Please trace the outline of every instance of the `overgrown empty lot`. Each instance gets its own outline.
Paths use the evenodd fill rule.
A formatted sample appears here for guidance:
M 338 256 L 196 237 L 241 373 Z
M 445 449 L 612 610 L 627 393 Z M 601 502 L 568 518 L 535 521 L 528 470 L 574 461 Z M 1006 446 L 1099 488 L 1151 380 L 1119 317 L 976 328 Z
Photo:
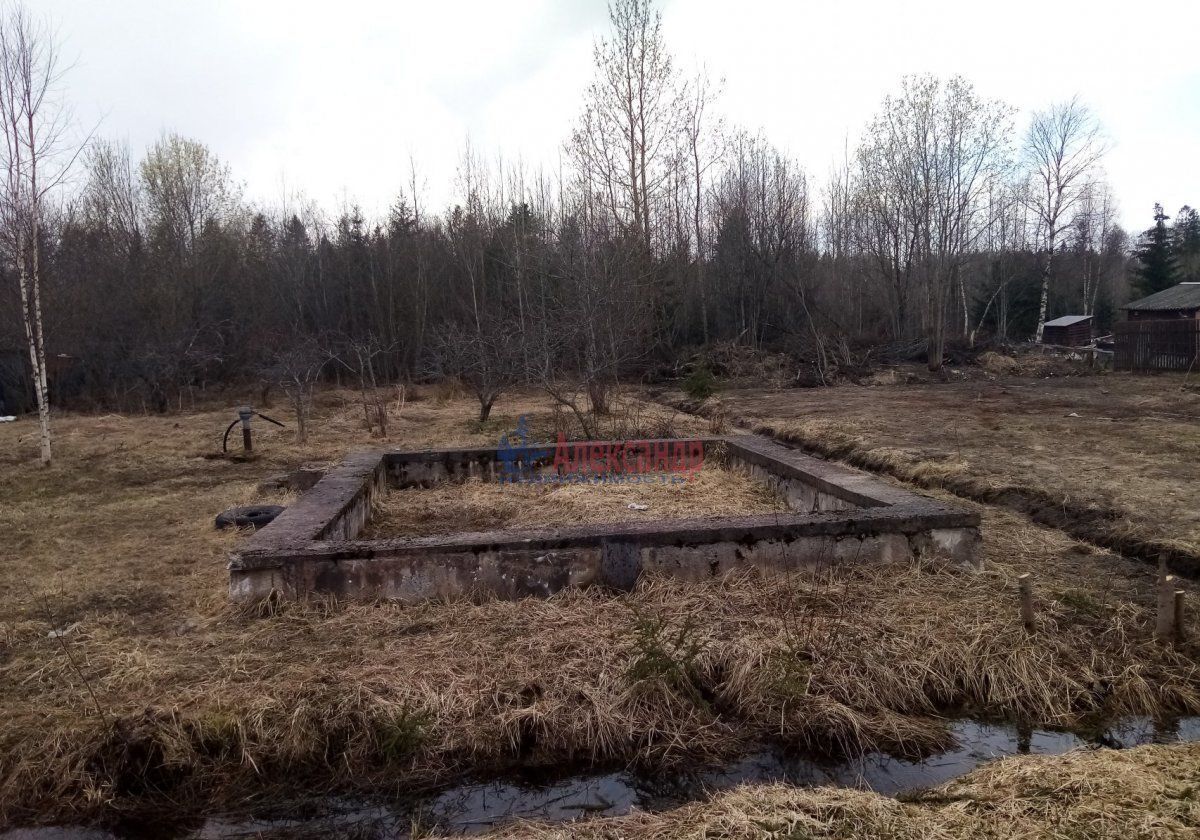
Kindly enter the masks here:
M 711 457 L 702 469 L 691 475 L 647 474 L 645 482 L 580 484 L 554 483 L 532 484 L 505 484 L 477 479 L 425 489 L 417 488 L 388 492 L 377 504 L 365 536 L 375 538 L 422 535 L 513 527 L 551 527 L 588 523 L 641 522 L 664 518 L 698 518 L 764 514 L 788 511 L 786 501 L 764 485 L 739 472 L 723 469 Z
M 1125 714 L 1160 716 L 1200 712 L 1200 679 L 1192 641 L 1174 647 L 1153 641 L 1154 569 L 1106 553 L 1002 508 L 982 506 L 986 567 L 982 574 L 924 561 L 896 566 L 830 569 L 818 577 L 766 577 L 747 572 L 697 585 L 647 577 L 631 595 L 576 590 L 545 600 L 429 603 L 424 605 L 304 603 L 242 610 L 227 603 L 225 553 L 238 537 L 212 530 L 212 515 L 235 503 L 288 499 L 257 493 L 256 483 L 287 465 L 334 461 L 352 447 L 492 444 L 526 412 L 539 439 L 547 440 L 568 421 L 533 393 L 498 404 L 496 422 L 480 427 L 469 399 L 429 397 L 404 405 L 387 441 L 368 437 L 354 395 L 321 393 L 308 445 L 261 424 L 256 462 L 213 459 L 230 410 L 210 408 L 163 416 L 68 416 L 57 419 L 59 454 L 52 469 L 34 466 L 36 437 L 31 421 L 0 426 L 0 514 L 10 571 L 0 581 L 0 820 L 93 818 L 157 805 L 176 812 L 237 805 L 251 797 L 353 788 L 409 791 L 519 766 L 553 767 L 632 762 L 649 768 L 737 754 L 766 739 L 831 754 L 879 749 L 915 755 L 945 745 L 944 714 L 972 714 L 1064 726 Z M 613 433 L 647 437 L 708 431 L 709 423 L 632 400 L 611 421 Z M 1015 607 L 1014 578 L 1027 570 L 1037 574 L 1037 633 L 1025 633 Z
M 1112 547 L 1149 557 L 1163 549 L 1200 561 L 1200 508 L 1196 494 L 1200 481 L 1200 392 L 1196 377 L 1109 375 L 1048 377 L 985 376 L 976 370 L 945 383 L 774 390 L 732 387 L 704 406 L 707 411 L 722 411 L 730 418 L 822 453 L 932 487 L 945 487 L 969 498 L 1000 503 L 1037 514 L 1041 520 L 1072 528 L 1079 537 L 1102 538 Z

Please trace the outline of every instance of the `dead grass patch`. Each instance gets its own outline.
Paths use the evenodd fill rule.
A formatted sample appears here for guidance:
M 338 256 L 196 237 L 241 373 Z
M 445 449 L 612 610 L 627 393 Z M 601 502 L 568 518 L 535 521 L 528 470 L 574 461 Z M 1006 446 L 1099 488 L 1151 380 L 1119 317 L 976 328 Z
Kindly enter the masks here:
M 255 500 L 258 481 L 296 463 L 334 463 L 348 448 L 369 443 L 356 402 L 323 393 L 308 446 L 296 447 L 285 432 L 262 431 L 258 463 L 211 461 L 200 456 L 218 447 L 228 411 L 145 418 L 58 417 L 59 459 L 49 471 L 36 468 L 33 423 L 0 426 L 0 526 L 12 539 L 15 572 L 0 580 L 0 819 L 77 819 L 158 802 L 179 811 L 239 803 L 289 786 L 312 794 L 353 788 L 412 789 L 515 766 L 633 762 L 650 768 L 735 754 L 766 738 L 829 753 L 881 750 L 919 755 L 946 742 L 938 715 L 966 712 L 1067 726 L 1097 715 L 1200 713 L 1200 683 L 1193 646 L 1163 647 L 1152 642 L 1153 580 L 1145 566 L 1091 551 L 1063 534 L 996 508 L 983 508 L 987 571 L 981 574 L 925 564 L 831 570 L 820 579 L 765 577 L 748 572 L 697 585 L 651 578 L 626 597 L 595 591 L 566 592 L 548 600 L 420 605 L 305 603 L 279 605 L 263 614 L 239 611 L 226 601 L 225 553 L 238 536 L 212 530 L 212 516 L 226 507 Z M 469 433 L 470 401 L 417 400 L 393 423 L 391 444 L 405 448 L 495 443 L 491 433 Z M 1038 575 L 1038 633 L 1025 634 L 1015 608 L 1015 577 L 1026 570 Z M 545 402 L 526 395 L 503 407 L 550 427 L 557 421 Z M 705 422 L 648 407 L 644 415 L 684 433 L 704 433 Z M 68 618 L 79 624 L 60 640 L 46 636 Z M 1071 590 L 1085 595 L 1092 610 L 1060 597 Z
M 814 390 L 726 390 L 720 400 L 697 405 L 676 394 L 668 401 L 710 417 L 729 417 L 736 425 L 798 445 L 810 451 L 927 488 L 941 488 L 967 499 L 1010 507 L 1052 527 L 1063 528 L 1079 538 L 1124 554 L 1154 561 L 1165 555 L 1180 573 L 1200 573 L 1200 506 L 1194 505 L 1195 464 L 1200 463 L 1200 397 L 1182 390 L 1180 376 L 1140 377 L 1112 373 L 1106 376 L 1035 378 L 997 378 L 928 385 L 883 387 L 841 386 Z
M 649 473 L 636 482 L 560 483 L 500 483 L 476 479 L 424 488 L 392 490 L 379 499 L 363 537 L 369 539 L 508 528 L 651 521 L 672 518 L 707 518 L 787 512 L 786 500 L 740 471 L 725 469 L 708 460 L 700 471 L 692 476 Z

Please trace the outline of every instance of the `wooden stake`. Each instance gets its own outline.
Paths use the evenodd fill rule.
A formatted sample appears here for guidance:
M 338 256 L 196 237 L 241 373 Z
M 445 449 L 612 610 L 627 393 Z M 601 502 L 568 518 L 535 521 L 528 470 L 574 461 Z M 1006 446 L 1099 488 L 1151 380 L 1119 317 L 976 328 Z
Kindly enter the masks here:
M 1185 606 L 1185 591 L 1176 589 L 1174 592 L 1174 607 L 1173 611 L 1174 629 L 1175 638 L 1179 641 L 1183 641 L 1186 637 Z
M 1175 588 L 1175 576 L 1167 575 L 1160 579 L 1158 594 L 1158 609 L 1155 636 L 1161 640 L 1168 640 L 1174 636 L 1175 616 L 1174 596 Z
M 1034 631 L 1034 615 L 1032 595 L 1032 577 L 1030 573 L 1024 573 L 1018 577 L 1020 601 L 1020 612 L 1022 621 L 1026 630 L 1030 632 Z

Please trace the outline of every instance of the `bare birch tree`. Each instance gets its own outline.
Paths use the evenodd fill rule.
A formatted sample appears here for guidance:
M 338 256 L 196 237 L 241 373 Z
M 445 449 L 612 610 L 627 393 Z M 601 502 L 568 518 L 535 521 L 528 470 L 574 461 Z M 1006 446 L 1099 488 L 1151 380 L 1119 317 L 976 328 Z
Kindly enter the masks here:
M 723 125 L 719 117 L 714 120 L 709 112 L 720 91 L 720 84 L 714 87 L 705 70 L 700 70 L 689 86 L 683 99 L 682 146 L 692 190 L 691 221 L 696 260 L 695 284 L 700 303 L 703 341 L 707 345 L 710 339 L 708 288 L 705 269 L 709 256 L 709 249 L 705 234 L 705 181 L 709 172 L 721 159 L 723 152 Z
M 1045 246 L 1046 257 L 1042 269 L 1041 292 L 1035 340 L 1041 342 L 1046 321 L 1054 257 L 1059 236 L 1071 221 L 1072 211 L 1085 191 L 1085 187 L 1099 165 L 1106 151 L 1098 122 L 1088 108 L 1077 97 L 1034 114 L 1025 143 L 1024 152 L 1030 173 L 1031 187 L 1028 193 L 1031 209 L 1036 219 L 1038 240 Z
M 866 244 L 895 296 L 897 334 L 904 329 L 904 317 L 914 281 L 921 281 L 926 296 L 925 325 L 930 370 L 941 368 L 951 297 L 957 291 L 962 334 L 969 334 L 969 300 L 964 274 L 964 259 L 975 248 L 986 227 L 987 198 L 996 180 L 1006 172 L 1011 109 L 1004 103 L 979 97 L 967 80 L 957 76 L 944 81 L 931 76 L 905 77 L 900 95 L 885 98 L 883 109 L 870 125 L 867 138 L 859 152 L 859 179 L 868 220 Z
M 672 158 L 681 120 L 681 104 L 675 68 L 661 31 L 661 16 L 650 0 L 614 0 L 609 7 L 612 35 L 597 42 L 594 48 L 595 78 L 586 91 L 586 107 L 567 147 L 588 186 L 624 229 L 635 231 L 649 247 L 651 241 L 652 209 L 669 174 L 666 163 Z
M 19 285 L 21 313 L 39 416 L 41 464 L 48 465 L 52 458 L 50 414 L 41 290 L 43 262 L 41 256 L 45 207 L 48 194 L 61 184 L 82 148 L 67 143 L 70 113 L 58 98 L 61 72 L 58 52 L 51 32 L 45 24 L 34 20 L 23 6 L 9 8 L 0 21 L 0 121 L 4 137 L 3 158 L 4 177 L 2 202 L 3 234 Z
M 1089 181 L 1082 188 L 1077 212 L 1073 215 L 1075 244 L 1079 252 L 1080 294 L 1083 315 L 1094 315 L 1102 286 L 1107 278 L 1112 264 L 1110 244 L 1116 227 L 1116 207 L 1111 188 L 1104 181 Z
M 132 248 L 142 231 L 142 194 L 127 144 L 110 141 L 98 140 L 91 145 L 84 160 L 90 176 L 81 196 L 83 209 L 90 223 L 98 228 L 112 233 L 119 237 L 126 248 Z

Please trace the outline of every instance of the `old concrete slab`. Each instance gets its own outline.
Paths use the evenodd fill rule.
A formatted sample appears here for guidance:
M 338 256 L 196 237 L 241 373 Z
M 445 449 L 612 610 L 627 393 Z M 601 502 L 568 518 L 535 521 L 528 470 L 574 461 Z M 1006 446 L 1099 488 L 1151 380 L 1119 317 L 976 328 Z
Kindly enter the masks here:
M 475 477 L 497 481 L 500 458 L 530 471 L 552 470 L 552 447 L 428 450 L 419 452 L 373 451 L 350 456 L 272 523 L 238 546 L 229 559 L 231 598 L 241 601 L 270 597 L 301 598 L 314 594 L 416 602 L 433 597 L 542 597 L 569 587 L 600 585 L 619 590 L 631 588 L 645 571 L 698 580 L 743 566 L 785 572 L 842 564 L 886 562 L 920 556 L 939 556 L 970 567 L 977 563 L 979 515 L 882 482 L 867 474 L 812 457 L 755 435 L 733 435 L 680 441 L 648 441 L 652 452 L 688 451 L 715 454 L 783 493 L 793 512 L 755 516 L 478 532 L 415 538 L 356 540 L 370 516 L 372 500 L 392 487 L 423 487 Z M 623 468 L 622 442 L 583 442 L 596 453 L 607 453 L 604 469 Z

